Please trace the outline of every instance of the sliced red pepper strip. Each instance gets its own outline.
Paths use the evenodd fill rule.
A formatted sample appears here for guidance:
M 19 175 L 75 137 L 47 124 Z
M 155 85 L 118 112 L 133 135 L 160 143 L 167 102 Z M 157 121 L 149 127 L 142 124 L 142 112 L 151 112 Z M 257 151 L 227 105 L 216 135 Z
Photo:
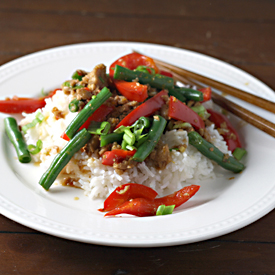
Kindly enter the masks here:
M 115 107 L 114 106 L 110 106 L 103 104 L 87 119 L 79 129 L 78 131 L 82 130 L 84 128 L 88 128 L 91 122 L 91 121 L 102 122 L 106 117 L 109 113 L 113 111 Z M 71 139 L 66 135 L 65 131 L 61 136 L 64 140 L 68 141 Z
M 207 88 L 203 88 L 197 89 L 203 93 L 203 102 L 207 101 L 211 99 L 212 90 L 211 87 L 205 87 Z
M 157 195 L 157 192 L 151 188 L 141 184 L 133 183 L 128 183 L 120 186 L 115 189 L 108 197 L 104 202 L 104 206 L 101 210 L 100 208 L 99 211 L 109 211 L 121 205 L 125 202 L 135 198 L 145 198 L 149 200 L 153 200 Z
M 83 129 L 84 128 L 88 128 L 92 120 L 93 121 L 100 122 L 104 121 L 105 118 L 106 120 L 106 116 L 113 111 L 115 107 L 114 106 L 110 106 L 103 104 L 87 119 L 79 129 L 79 131 Z
M 129 100 L 131 101 L 135 101 L 142 102 L 148 97 L 148 93 L 147 92 L 148 88 L 147 85 L 143 85 L 137 82 L 128 82 L 121 80 L 115 80 L 114 83 L 118 91 Z
M 35 112 L 38 108 L 42 108 L 46 105 L 45 99 L 51 97 L 55 94 L 57 90 L 61 89 L 57 89 L 53 91 L 52 90 L 49 95 L 41 98 L 22 98 L 15 96 L 12 99 L 8 98 L 5 100 L 0 100 L 0 112 L 5 113 L 11 114 L 14 113 L 23 113 L 21 112 L 30 113 Z
M 145 66 L 153 68 L 155 71 L 155 73 L 158 73 L 159 70 L 154 61 L 152 58 L 142 55 L 138 53 L 131 53 L 121 57 L 112 63 L 109 69 L 109 73 L 110 77 L 113 77 L 114 71 L 115 66 L 118 65 L 125 67 L 131 70 L 133 70 L 137 68 L 139 66 Z
M 161 70 L 159 73 L 159 74 L 169 77 L 173 78 L 173 74 L 167 71 L 165 71 Z
M 135 109 L 126 116 L 116 127 L 117 128 L 121 126 L 121 125 L 128 126 L 132 125 L 137 119 L 143 116 L 147 117 L 151 115 L 156 111 L 160 109 L 165 103 L 165 101 L 162 96 L 166 96 L 168 95 L 167 91 L 163 90 L 157 94 L 153 97 L 149 99 Z
M 131 200 L 124 203 L 120 206 L 116 208 L 105 214 L 105 216 L 112 216 L 120 214 L 129 214 L 141 217 L 147 216 L 151 216 L 156 215 L 157 208 L 161 205 L 175 205 L 176 208 L 181 205 L 187 201 L 196 194 L 200 187 L 196 185 L 192 185 L 183 188 L 173 194 L 161 198 L 153 199 L 155 200 L 150 200 L 143 198 L 136 198 Z
M 102 159 L 102 164 L 110 166 L 113 166 L 114 163 L 119 163 L 121 162 L 128 157 L 130 157 L 134 155 L 136 151 L 136 150 L 129 151 L 127 150 L 119 149 L 115 149 L 111 151 L 107 151 L 103 154 Z
M 237 148 L 237 147 L 242 148 L 242 144 L 241 143 L 240 138 L 237 132 L 227 117 L 220 113 L 214 111 L 210 109 L 208 109 L 207 112 L 211 115 L 209 118 L 209 120 L 213 122 L 216 126 L 218 128 L 225 128 L 229 131 L 225 133 L 221 133 L 221 134 L 226 142 L 229 150 L 232 152 Z M 226 125 L 221 125 L 224 123 Z
M 204 129 L 205 125 L 201 117 L 194 111 L 185 104 L 173 96 L 170 96 L 169 107 L 168 116 L 173 119 L 185 122 L 189 122 L 194 128 L 199 129 Z

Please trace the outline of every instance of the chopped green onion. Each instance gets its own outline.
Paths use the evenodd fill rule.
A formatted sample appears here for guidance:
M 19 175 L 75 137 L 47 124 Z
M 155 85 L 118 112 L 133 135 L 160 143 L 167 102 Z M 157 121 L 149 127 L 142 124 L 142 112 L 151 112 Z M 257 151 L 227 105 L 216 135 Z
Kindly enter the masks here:
M 81 81 L 83 77 L 81 74 L 80 76 L 76 70 L 72 76 L 72 80 L 73 79 Z
M 105 80 L 100 76 L 98 77 L 102 83 L 103 85 L 105 82 Z
M 36 125 L 41 123 L 44 119 L 44 117 L 42 113 L 41 112 L 37 112 L 35 116 L 35 119 L 31 122 L 23 126 L 21 127 L 23 128 L 21 128 L 24 133 L 26 133 L 28 129 L 35 127 Z
M 136 139 L 134 134 L 132 133 L 130 129 L 126 128 L 124 132 L 123 139 L 124 140 L 126 141 L 128 145 L 132 145 L 134 144 Z
M 69 107 L 68 105 L 70 111 L 73 112 L 77 112 L 79 109 L 79 103 L 80 101 L 76 99 L 74 99 L 69 103 Z
M 123 139 L 121 144 L 121 148 L 124 150 L 128 149 L 126 148 L 127 146 L 127 142 Z
M 163 205 L 160 205 L 157 210 L 156 213 L 156 215 L 163 215 L 172 214 L 173 211 L 175 207 L 175 205 L 171 205 L 167 206 Z
M 190 108 L 198 114 L 198 115 L 204 119 L 206 119 L 210 116 L 209 112 L 208 114 L 204 106 L 202 105 L 198 105 L 200 106 L 195 106 Z
M 34 155 L 40 152 L 43 146 L 43 144 L 42 140 L 39 139 L 36 143 L 36 145 L 28 145 L 28 149 L 31 154 Z
M 152 67 L 144 66 L 141 65 L 139 66 L 134 70 L 137 71 L 138 71 L 146 73 L 153 75 L 157 74 L 155 73 L 155 69 L 151 68 Z
M 131 151 L 138 149 L 137 148 L 133 146 L 129 145 L 126 145 L 126 149 L 127 149 Z
M 63 83 L 63 87 L 64 86 L 68 87 L 74 90 L 84 88 L 84 86 L 82 85 L 71 86 L 71 82 L 69 81 L 67 81 Z
M 173 129 L 185 129 L 191 127 L 192 127 L 190 123 L 186 122 L 183 123 L 177 124 L 176 123 L 173 127 Z
M 92 134 L 101 135 L 106 135 L 109 131 L 111 126 L 109 122 L 105 121 L 104 122 L 100 122 L 92 121 L 89 126 L 88 128 L 88 132 Z
M 247 152 L 245 149 L 237 147 L 234 151 L 233 154 L 233 155 L 237 160 L 241 160 L 243 157 Z

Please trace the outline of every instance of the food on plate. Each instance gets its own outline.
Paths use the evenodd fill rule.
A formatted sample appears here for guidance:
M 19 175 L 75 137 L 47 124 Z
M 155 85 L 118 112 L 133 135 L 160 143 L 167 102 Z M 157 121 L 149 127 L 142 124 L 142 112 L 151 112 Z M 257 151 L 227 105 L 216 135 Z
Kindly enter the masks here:
M 6 126 L 8 135 L 16 149 L 20 161 L 38 163 L 45 171 L 38 183 L 47 191 L 54 183 L 82 188 L 89 198 L 105 198 L 104 207 L 99 211 L 109 211 L 106 216 L 126 213 L 141 216 L 167 214 L 190 198 L 199 190 L 199 186 L 192 183 L 207 179 L 215 178 L 214 168 L 218 165 L 237 174 L 244 169 L 244 165 L 239 161 L 245 153 L 238 134 L 226 116 L 217 111 L 212 103 L 210 87 L 199 90 L 194 87 L 185 86 L 181 83 L 175 83 L 171 73 L 159 70 L 151 58 L 137 53 L 131 53 L 120 58 L 111 64 L 107 73 L 105 64 L 98 64 L 90 73 L 79 69 L 73 74 L 71 79 L 64 82 L 61 87 L 40 99 L 13 98 L 0 101 L 0 111 L 6 113 L 23 113 L 24 118 L 19 122 L 20 130 L 11 118 L 6 118 Z M 20 146 L 14 139 L 21 133 Z

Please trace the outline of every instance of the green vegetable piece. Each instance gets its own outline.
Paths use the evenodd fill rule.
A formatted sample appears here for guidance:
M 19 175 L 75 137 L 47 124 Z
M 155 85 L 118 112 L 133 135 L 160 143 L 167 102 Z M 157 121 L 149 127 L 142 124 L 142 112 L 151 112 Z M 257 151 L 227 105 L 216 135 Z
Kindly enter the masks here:
M 100 122 L 92 121 L 89 126 L 88 128 L 88 132 L 92 134 L 101 135 L 106 135 L 109 131 L 111 126 L 109 122 L 105 121 L 104 122 Z
M 76 99 L 74 99 L 69 103 L 69 107 L 68 105 L 70 111 L 73 112 L 73 113 L 78 111 L 79 109 L 79 103 L 80 101 Z
M 200 91 L 189 88 L 183 87 L 174 87 L 175 91 L 179 93 L 185 97 L 189 100 L 198 101 L 200 102 L 203 101 L 203 93 Z
M 195 147 L 205 156 L 214 161 L 219 165 L 225 169 L 229 170 L 233 172 L 238 173 L 244 170 L 244 165 L 234 158 L 234 157 L 226 155 L 219 150 L 219 149 L 209 142 L 207 141 L 196 132 L 194 131 L 193 131 L 188 133 L 189 141 L 189 143 Z
M 176 124 L 172 127 L 174 128 L 172 129 L 185 129 L 190 128 L 193 126 L 191 124 L 187 122 L 182 122 L 184 123 Z
M 247 152 L 245 149 L 237 147 L 234 151 L 233 154 L 233 155 L 237 160 L 241 160 Z
M 172 214 L 175 207 L 175 205 L 171 205 L 167 206 L 163 205 L 160 205 L 157 210 L 156 213 L 156 215 L 165 215 Z
M 35 116 L 35 119 L 31 122 L 21 127 L 22 130 L 25 134 L 27 131 L 27 130 L 32 128 L 36 126 L 36 125 L 41 123 L 44 119 L 44 117 L 41 112 L 37 112 Z
M 160 89 L 172 89 L 174 86 L 174 79 L 163 75 L 155 74 L 157 75 L 151 75 L 147 73 L 137 71 L 133 71 L 127 68 L 117 65 L 115 67 L 114 75 L 114 79 L 123 80 L 130 82 L 138 78 L 138 82 L 142 84 L 148 84 L 152 87 L 154 87 Z
M 124 133 L 123 132 L 121 133 L 113 133 L 105 135 L 102 135 L 100 138 L 100 146 L 102 147 L 111 143 L 116 142 L 121 142 L 123 138 Z
M 138 71 L 146 73 L 153 75 L 157 74 L 155 73 L 155 69 L 147 66 L 143 66 L 141 65 L 137 67 L 134 71 Z
M 39 139 L 36 143 L 36 145 L 28 145 L 28 149 L 31 154 L 34 155 L 40 152 L 43 146 L 43 144 L 42 140 Z
M 91 138 L 91 134 L 84 128 L 75 135 L 66 145 L 60 152 L 60 153 L 56 155 L 50 166 L 47 170 L 42 176 L 39 182 L 39 183 L 45 190 L 49 190 L 49 189 L 61 171 L 68 163 L 75 153 L 79 151 L 90 139 Z
M 22 134 L 19 129 L 16 120 L 12 117 L 8 117 L 4 119 L 5 130 L 7 134 L 10 141 L 14 147 L 16 151 L 18 158 L 21 163 L 28 163 L 31 161 L 31 157 L 26 144 L 23 138 Z
M 167 122 L 166 121 L 162 116 L 156 115 L 154 118 L 152 125 L 150 129 L 146 140 L 138 147 L 137 151 L 133 157 L 134 160 L 140 162 L 144 161 L 152 151 L 158 142 L 165 128 Z
M 81 81 L 83 77 L 82 75 L 79 75 L 77 71 L 75 71 L 72 76 L 72 80 L 73 79 Z
M 160 205 L 157 210 L 156 213 L 157 217 L 159 215 L 162 215 L 165 208 L 165 205 Z
M 186 102 L 186 97 L 181 93 L 177 91 L 173 88 L 171 89 L 169 89 L 168 92 L 169 96 L 173 96 L 179 100 L 183 102 Z
M 82 125 L 99 107 L 112 95 L 108 88 L 104 87 L 97 96 L 89 101 L 85 106 L 77 115 L 68 126 L 65 131 L 65 134 L 71 139 Z

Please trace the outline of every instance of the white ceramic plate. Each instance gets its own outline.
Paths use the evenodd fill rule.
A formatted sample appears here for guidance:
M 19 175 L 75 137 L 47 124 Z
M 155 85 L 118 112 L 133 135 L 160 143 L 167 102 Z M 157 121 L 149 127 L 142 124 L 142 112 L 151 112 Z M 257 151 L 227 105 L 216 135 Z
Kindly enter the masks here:
M 274 167 L 275 151 L 275 139 L 247 124 L 240 123 L 237 118 L 232 118 L 249 153 L 244 161 L 247 167 L 243 173 L 236 175 L 226 172 L 223 177 L 213 181 L 208 181 L 201 183 L 201 189 L 190 201 L 174 211 L 172 215 L 158 217 L 104 218 L 102 213 L 96 210 L 102 205 L 100 200 L 92 201 L 83 195 L 82 191 L 74 188 L 60 187 L 48 192 L 44 191 L 38 184 L 41 171 L 30 164 L 21 164 L 16 160 L 15 153 L 4 132 L 3 121 L 5 115 L 1 114 L 0 125 L 0 144 L 2 153 L 0 157 L 0 174 L 2 179 L 0 183 L 0 205 L 1 213 L 12 220 L 39 231 L 63 238 L 89 243 L 114 246 L 145 247 L 164 246 L 191 243 L 212 238 L 234 231 L 252 223 L 272 210 L 275 205 L 275 189 L 274 185 L 275 171 Z M 40 52 L 23 57 L 4 65 L 0 69 L 0 98 L 13 95 L 24 96 L 38 95 L 42 88 L 47 91 L 59 87 L 62 82 L 70 78 L 75 69 L 91 70 L 95 64 L 102 63 L 109 65 L 117 58 L 132 51 L 133 49 L 206 75 L 269 99 L 275 101 L 275 93 L 261 82 L 250 75 L 230 65 L 207 56 L 188 51 L 170 47 L 149 44 L 137 43 L 106 42 L 81 44 L 56 48 Z M 244 106 L 275 123 L 275 115 L 259 109 L 248 104 L 240 103 Z

